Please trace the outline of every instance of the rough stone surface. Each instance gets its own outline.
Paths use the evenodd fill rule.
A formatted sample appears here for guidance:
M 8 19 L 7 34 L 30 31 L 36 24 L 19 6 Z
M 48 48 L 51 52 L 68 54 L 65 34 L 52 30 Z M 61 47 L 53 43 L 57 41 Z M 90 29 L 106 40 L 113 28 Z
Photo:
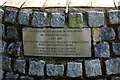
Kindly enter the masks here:
M 1 24 L 0 22 L 0 39 L 3 37 L 5 37 L 5 28 L 4 24 Z
M 120 58 L 115 58 L 113 59 L 112 59 L 105 61 L 106 66 L 106 70 L 108 75 L 113 74 L 120 74 Z
M 108 12 L 108 19 L 110 24 L 115 24 L 120 23 L 120 10 L 111 10 L 109 11 Z
M 120 40 L 120 25 L 118 28 L 118 36 Z
M 19 72 L 25 74 L 25 69 L 26 65 L 25 67 L 26 63 L 25 60 L 16 60 L 16 61 L 14 65 L 14 70 Z
M 4 71 L 2 70 L 0 70 L 0 80 L 2 80 L 4 76 Z
M 82 76 L 82 63 L 78 62 L 68 62 L 67 69 L 67 76 L 70 77 L 77 77 Z
M 82 28 L 83 26 L 83 17 L 82 13 L 70 13 L 69 16 L 69 27 L 76 28 L 77 27 L 78 28 Z
M 28 9 L 22 9 L 19 13 L 18 20 L 19 24 L 28 25 L 29 23 L 30 13 L 31 15 L 32 10 Z
M 4 21 L 7 22 L 11 23 L 15 23 L 16 22 L 17 12 L 18 10 L 14 8 L 6 8 L 5 11 Z
M 93 40 L 94 42 L 101 41 L 100 32 L 100 28 L 93 28 L 92 30 L 93 36 Z
M 8 26 L 7 29 L 7 37 L 10 38 L 18 38 L 18 33 L 17 28 L 12 26 Z
M 120 42 L 118 43 L 113 42 L 112 45 L 113 52 L 117 55 L 120 55 Z
M 8 44 L 4 41 L 0 40 L 0 53 L 5 52 L 6 44 Z
M 44 73 L 45 61 L 39 60 L 41 61 L 35 62 L 37 61 L 30 61 L 29 74 L 30 75 L 45 76 L 44 75 Z
M 120 80 L 120 77 L 114 77 L 112 78 L 110 79 L 112 80 Z
M 108 43 L 106 42 L 97 44 L 94 45 L 95 51 L 95 57 L 110 57 L 110 48 Z
M 54 27 L 64 27 L 65 25 L 65 15 L 62 13 L 51 13 L 51 26 Z
M 20 56 L 21 50 L 21 46 L 22 46 L 21 42 L 13 42 L 9 44 L 7 48 L 7 52 L 10 54 L 13 54 L 15 56 Z
M 7 71 L 11 70 L 11 58 L 10 58 L 3 56 L 2 59 L 2 66 L 3 70 L 7 70 Z
M 2 19 L 4 12 L 1 8 L 0 10 L 0 25 L 2 23 Z
M 99 59 L 95 59 L 93 60 L 86 60 L 85 63 L 85 68 L 86 76 L 88 77 L 95 76 L 102 75 L 101 69 L 100 60 Z
M 49 76 L 62 76 L 64 73 L 64 65 L 57 65 L 51 64 L 47 64 L 46 69 L 48 77 Z
M 32 26 L 35 27 L 45 27 L 45 21 L 47 17 L 47 13 L 43 12 L 34 12 L 33 15 L 32 22 Z
M 32 77 L 24 76 L 20 76 L 19 80 L 34 80 Z
M 87 13 L 88 23 L 89 27 L 99 27 L 104 25 L 104 13 L 100 11 L 88 11 Z
M 110 28 L 102 27 L 100 31 L 101 33 L 101 39 L 104 40 L 114 40 L 115 38 L 115 32 L 113 28 Z
M 14 75 L 13 72 L 7 72 L 5 76 L 5 80 L 18 80 L 19 75 L 18 74 Z

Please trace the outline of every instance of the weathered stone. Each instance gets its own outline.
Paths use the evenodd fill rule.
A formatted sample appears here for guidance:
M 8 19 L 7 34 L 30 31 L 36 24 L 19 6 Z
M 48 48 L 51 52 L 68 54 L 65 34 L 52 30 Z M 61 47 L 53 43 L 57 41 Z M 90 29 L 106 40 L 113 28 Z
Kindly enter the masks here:
M 118 27 L 118 36 L 120 40 L 120 27 Z
M 82 76 L 82 63 L 78 62 L 68 62 L 67 69 L 67 76 L 70 77 L 77 77 Z
M 95 57 L 110 57 L 110 48 L 108 43 L 106 42 L 97 44 L 94 45 L 95 51 Z
M 114 40 L 115 38 L 115 32 L 113 28 L 110 28 L 102 27 L 100 31 L 101 35 L 101 39 L 104 40 Z
M 4 52 L 6 47 L 6 44 L 8 44 L 4 41 L 0 40 L 0 53 Z
M 51 13 L 51 26 L 54 27 L 64 27 L 65 25 L 65 15 L 62 13 Z
M 99 27 L 104 25 L 104 13 L 101 11 L 88 11 L 87 14 L 88 23 L 89 27 Z
M 115 58 L 113 59 L 112 59 L 105 61 L 106 66 L 106 70 L 108 75 L 113 74 L 120 74 L 120 58 Z
M 64 65 L 57 65 L 51 64 L 47 64 L 46 69 L 48 77 L 49 76 L 62 76 L 64 73 Z
M 77 27 L 78 28 L 82 28 L 83 26 L 83 15 L 80 13 L 70 13 L 69 16 L 69 27 L 76 28 Z
M 117 55 L 120 55 L 120 42 L 117 43 L 113 42 L 112 45 L 113 52 Z
M 120 80 L 120 77 L 114 77 L 112 78 L 110 79 L 112 80 Z
M 30 9 L 22 9 L 19 13 L 18 20 L 19 24 L 28 25 L 29 23 L 30 13 L 31 15 L 32 10 Z
M 115 24 L 120 23 L 120 10 L 111 10 L 107 12 L 108 16 L 109 23 L 111 24 Z
M 4 12 L 1 8 L 0 10 L 0 24 L 2 24 L 2 19 Z
M 10 58 L 3 56 L 2 59 L 2 66 L 3 70 L 5 70 L 10 71 L 11 69 L 11 58 Z
M 44 75 L 44 73 L 45 61 L 39 60 L 41 61 L 35 62 L 37 61 L 30 61 L 29 74 L 30 75 L 45 76 Z
M 94 42 L 101 41 L 100 32 L 100 28 L 93 28 L 92 30 L 93 36 L 93 40 Z
M 25 74 L 25 69 L 26 65 L 25 67 L 26 63 L 25 60 L 16 60 L 16 61 L 14 65 L 14 70 L 19 72 Z
M 14 75 L 13 72 L 7 72 L 5 76 L 5 80 L 18 80 L 19 75 L 18 74 Z
M 34 12 L 33 15 L 32 22 L 32 26 L 35 27 L 45 27 L 45 21 L 47 17 L 47 13 L 43 12 Z
M 7 29 L 7 37 L 10 38 L 18 38 L 18 33 L 17 28 L 12 26 L 8 26 Z
M 16 56 L 20 56 L 21 50 L 21 46 L 22 46 L 21 42 L 13 42 L 9 44 L 7 48 L 7 52 L 10 54 L 14 54 Z
M 6 8 L 5 11 L 5 15 L 4 20 L 5 22 L 14 23 L 16 22 L 16 19 L 18 10 L 14 8 Z
M 20 76 L 19 80 L 34 80 L 32 77 L 24 76 Z
M 2 70 L 0 70 L 0 80 L 2 80 L 4 77 L 4 71 Z
M 2 37 L 5 37 L 5 29 L 4 24 L 0 24 L 0 39 L 2 39 Z
M 98 59 L 94 59 L 96 60 L 86 60 L 85 63 L 85 68 L 86 76 L 88 77 L 95 76 L 102 75 L 101 67 L 100 62 L 100 60 Z

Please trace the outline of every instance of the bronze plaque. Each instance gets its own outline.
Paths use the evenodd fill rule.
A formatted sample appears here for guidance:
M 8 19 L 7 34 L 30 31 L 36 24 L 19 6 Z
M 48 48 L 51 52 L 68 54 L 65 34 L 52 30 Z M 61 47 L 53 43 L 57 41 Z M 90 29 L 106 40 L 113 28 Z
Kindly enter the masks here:
M 31 28 L 24 28 L 23 31 L 23 42 L 24 50 L 24 54 L 28 56 L 42 56 L 59 57 L 91 57 L 91 33 L 90 28 L 74 29 L 65 29 L 67 28 L 59 29 L 47 29 Z

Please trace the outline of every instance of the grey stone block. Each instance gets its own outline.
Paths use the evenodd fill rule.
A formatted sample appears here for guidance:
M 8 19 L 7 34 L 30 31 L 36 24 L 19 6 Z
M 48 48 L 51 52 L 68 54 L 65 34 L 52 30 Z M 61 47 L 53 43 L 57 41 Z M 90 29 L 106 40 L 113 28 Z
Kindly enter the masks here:
M 120 42 L 116 42 L 118 43 L 113 42 L 112 45 L 113 52 L 117 55 L 120 55 Z
M 89 27 L 99 27 L 104 25 L 104 13 L 101 11 L 88 11 L 87 14 L 88 23 Z
M 51 13 L 51 26 L 54 27 L 64 27 L 65 25 L 65 15 L 62 13 Z
M 4 71 L 2 70 L 0 70 L 0 80 L 2 80 L 4 77 Z
M 120 40 L 120 25 L 118 28 L 118 36 Z
M 2 37 L 5 37 L 5 28 L 4 24 L 0 24 L 0 39 L 2 39 Z
M 34 80 L 32 77 L 24 76 L 20 76 L 19 80 Z
M 67 76 L 70 77 L 77 77 L 82 76 L 82 63 L 78 62 L 68 62 L 67 67 Z
M 106 70 L 108 75 L 113 74 L 120 74 L 120 58 L 115 58 L 113 59 L 112 59 L 105 61 L 106 66 Z
M 11 58 L 3 56 L 2 59 L 2 66 L 3 70 L 10 71 L 11 69 Z
M 1 8 L 0 10 L 0 24 L 2 24 L 2 19 L 4 12 Z
M 69 27 L 74 28 L 82 28 L 83 26 L 83 17 L 82 13 L 70 13 L 69 16 Z
M 112 77 L 111 80 L 120 80 L 120 77 Z
M 25 60 L 16 60 L 15 64 L 14 65 L 14 70 L 19 72 L 25 74 L 26 62 Z
M 7 53 L 12 54 L 14 54 L 14 56 L 20 56 L 22 45 L 22 43 L 20 42 L 14 42 L 10 43 L 7 47 Z
M 64 73 L 64 65 L 57 65 L 51 64 L 47 64 L 46 68 L 46 72 L 48 76 L 62 76 Z
M 7 29 L 7 37 L 10 38 L 18 38 L 18 33 L 17 28 L 12 26 L 8 26 Z
M 111 10 L 107 12 L 108 18 L 110 24 L 115 24 L 120 23 L 120 10 Z
M 5 50 L 7 43 L 4 41 L 0 40 L 0 53 L 5 52 Z
M 29 74 L 30 75 L 45 76 L 44 75 L 44 71 L 45 65 L 45 61 L 41 60 L 37 62 L 35 61 L 30 61 Z
M 116 35 L 114 30 L 115 29 L 111 28 L 102 27 L 100 30 L 101 35 L 101 39 L 104 40 L 114 40 Z
M 47 13 L 43 12 L 34 12 L 33 15 L 32 22 L 32 26 L 35 27 L 45 27 L 45 21 L 47 17 Z
M 30 15 L 32 12 L 32 10 L 30 9 L 22 9 L 19 13 L 18 20 L 19 24 L 26 25 L 30 24 L 29 23 Z
M 5 76 L 5 80 L 18 80 L 19 75 L 18 74 L 14 75 L 13 72 L 7 72 Z
M 110 48 L 108 43 L 106 42 L 97 44 L 94 45 L 95 51 L 95 57 L 110 57 Z
M 5 11 L 4 21 L 7 22 L 11 23 L 15 23 L 16 21 L 17 14 L 18 10 L 14 8 L 6 8 Z
M 95 76 L 102 75 L 101 67 L 100 60 L 99 59 L 95 59 L 93 60 L 86 60 L 85 63 L 85 68 L 86 76 L 88 77 Z

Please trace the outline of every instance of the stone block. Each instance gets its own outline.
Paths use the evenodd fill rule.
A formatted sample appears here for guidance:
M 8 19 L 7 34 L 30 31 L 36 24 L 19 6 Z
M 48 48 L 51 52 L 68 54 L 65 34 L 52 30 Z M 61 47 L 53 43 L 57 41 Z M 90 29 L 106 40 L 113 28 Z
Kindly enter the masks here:
M 18 38 L 18 32 L 16 27 L 12 26 L 8 26 L 7 29 L 7 38 Z
M 18 74 L 14 75 L 13 72 L 7 72 L 5 76 L 5 80 L 18 80 L 19 75 Z
M 94 45 L 95 53 L 95 57 L 110 57 L 110 47 L 108 43 L 107 42 L 103 42 L 103 43 L 96 44 Z
M 82 63 L 78 62 L 68 62 L 67 67 L 67 76 L 70 77 L 78 77 L 82 76 Z
M 88 11 L 87 13 L 87 17 L 88 21 L 87 19 L 88 22 L 88 26 L 91 27 L 99 27 L 104 25 L 104 13 L 101 11 Z
M 7 43 L 4 41 L 0 40 L 0 53 L 5 52 L 6 48 L 5 50 Z
M 62 13 L 51 13 L 51 26 L 54 27 L 64 27 L 65 25 L 65 15 Z
M 47 17 L 47 13 L 43 12 L 34 12 L 33 15 L 32 22 L 32 26 L 35 27 L 45 27 L 45 22 Z
M 19 80 L 34 80 L 32 77 L 24 76 L 20 76 Z
M 115 43 L 117 42 L 113 42 L 112 45 L 113 52 L 117 55 L 120 55 L 120 42 Z
M 26 63 L 25 60 L 16 60 L 16 62 L 14 64 L 14 70 L 19 72 L 25 74 Z
M 5 28 L 4 24 L 1 24 L 0 22 L 0 39 L 2 39 L 2 37 L 5 37 Z
M 32 12 L 32 10 L 30 9 L 22 9 L 19 13 L 18 20 L 19 24 L 26 25 L 30 24 L 29 23 L 30 15 Z
M 100 31 L 101 35 L 101 39 L 104 40 L 114 40 L 116 35 L 114 29 L 112 28 L 102 27 Z
M 93 28 L 92 30 L 93 36 L 93 40 L 94 42 L 101 41 L 100 32 L 100 28 Z
M 83 26 L 83 17 L 82 13 L 70 13 L 69 16 L 69 27 L 74 28 L 82 28 Z
M 108 19 L 110 24 L 116 24 L 120 23 L 120 10 L 111 10 L 107 12 Z
M 0 10 L 0 24 L 2 24 L 2 20 L 4 12 L 1 8 Z
M 120 80 L 120 77 L 112 77 L 111 80 Z
M 86 60 L 85 63 L 85 69 L 86 75 L 87 77 L 91 77 L 95 76 L 102 75 L 101 67 L 100 60 L 99 59 L 96 59 L 92 60 Z
M 15 23 L 16 21 L 17 14 L 18 10 L 14 8 L 6 8 L 5 11 L 4 21 L 10 23 Z
M 29 74 L 30 75 L 43 76 L 44 76 L 44 71 L 45 65 L 45 61 L 41 60 L 37 61 L 39 62 L 34 61 L 30 61 Z
M 48 76 L 63 76 L 64 72 L 64 65 L 57 65 L 51 64 L 47 64 L 46 67 L 46 71 L 48 72 L 46 72 Z
M 105 61 L 107 74 L 109 75 L 114 74 L 120 74 L 120 58 L 116 58 L 108 60 Z

